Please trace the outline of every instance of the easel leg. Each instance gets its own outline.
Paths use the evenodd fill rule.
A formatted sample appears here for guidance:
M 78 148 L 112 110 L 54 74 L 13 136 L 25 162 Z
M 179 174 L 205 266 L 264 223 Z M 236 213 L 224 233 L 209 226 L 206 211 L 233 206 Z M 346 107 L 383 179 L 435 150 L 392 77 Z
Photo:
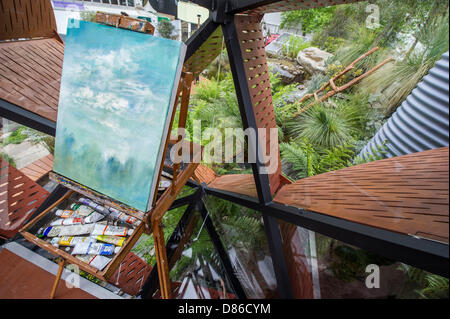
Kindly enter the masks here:
M 156 221 L 153 225 L 153 232 L 154 240 L 158 271 L 160 286 L 161 295 L 162 299 L 171 299 L 171 284 L 169 274 L 168 262 L 167 257 L 164 236 L 163 232 L 159 225 Z
M 61 277 L 63 269 L 64 269 L 65 260 L 63 259 L 61 259 L 59 263 L 59 267 L 55 280 L 53 287 L 51 292 L 50 299 L 54 299 L 55 294 Z

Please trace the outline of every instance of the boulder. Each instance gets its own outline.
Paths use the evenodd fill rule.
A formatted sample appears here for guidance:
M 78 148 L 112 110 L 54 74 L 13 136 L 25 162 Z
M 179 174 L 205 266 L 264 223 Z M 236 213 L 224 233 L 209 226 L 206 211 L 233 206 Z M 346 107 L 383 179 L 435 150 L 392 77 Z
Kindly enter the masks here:
M 304 69 L 300 66 L 293 63 L 289 61 L 284 61 L 279 59 L 277 60 L 273 60 L 268 63 L 270 70 L 275 74 L 279 75 L 282 83 L 286 85 L 293 83 L 302 83 L 305 79 L 306 74 Z
M 327 59 L 333 56 L 332 54 L 314 47 L 309 47 L 299 52 L 297 56 L 297 61 L 309 74 L 313 75 L 319 73 L 324 74 L 326 70 L 325 63 Z

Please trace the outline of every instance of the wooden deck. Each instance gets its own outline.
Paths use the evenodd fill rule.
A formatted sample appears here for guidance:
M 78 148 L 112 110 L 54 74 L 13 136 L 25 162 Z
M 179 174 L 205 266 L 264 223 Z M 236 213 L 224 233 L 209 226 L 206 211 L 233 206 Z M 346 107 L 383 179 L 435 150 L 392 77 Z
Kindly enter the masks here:
M 64 45 L 55 38 L 33 40 L 8 42 L 0 43 L 0 98 L 43 117 L 56 122 L 59 96 L 59 91 L 64 51 Z
M 280 203 L 301 208 L 392 231 L 421 237 L 448 243 L 449 237 L 449 149 L 446 147 L 368 163 L 303 179 L 284 187 L 279 190 L 274 200 Z
M 53 162 L 53 156 L 54 155 L 50 154 L 38 160 L 37 160 L 19 170 L 23 173 L 23 174 L 30 178 L 32 181 L 37 181 L 43 177 L 47 174 L 52 170 Z
M 286 205 L 297 207 L 371 226 L 396 232 L 448 243 L 449 239 L 449 162 L 448 157 L 449 149 L 447 147 L 373 162 L 305 178 L 279 188 L 273 200 Z M 207 182 L 208 187 L 257 198 L 257 193 L 253 175 L 249 174 L 226 175 L 213 177 L 210 170 L 200 165 L 197 171 L 197 179 Z
M 231 175 L 227 175 L 219 176 L 207 185 L 209 187 L 214 188 L 226 191 L 245 195 L 257 198 L 257 192 L 255 184 L 254 176 L 251 174 L 233 174 Z

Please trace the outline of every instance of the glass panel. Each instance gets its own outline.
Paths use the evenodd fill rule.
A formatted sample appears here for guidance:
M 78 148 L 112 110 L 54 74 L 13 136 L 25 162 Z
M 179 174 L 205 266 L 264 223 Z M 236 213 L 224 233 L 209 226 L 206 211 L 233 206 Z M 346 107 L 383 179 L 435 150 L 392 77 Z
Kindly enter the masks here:
M 234 271 L 239 279 L 248 298 L 273 298 L 277 297 L 277 286 L 271 258 L 264 229 L 261 213 L 211 196 L 204 198 L 204 201 L 218 233 L 226 250 L 229 254 Z
M 396 261 L 390 260 L 367 251 L 320 234 L 286 223 L 282 223 L 281 229 L 283 237 L 285 254 L 295 298 L 313 298 L 334 299 L 357 298 L 390 298 L 401 299 L 448 298 L 448 279 L 424 271 Z
M 19 124 L 4 118 L 0 118 L 0 152 L 1 158 L 49 191 L 52 191 L 57 184 L 48 180 L 48 173 L 52 167 L 54 144 L 54 137 L 48 135 Z
M 172 284 L 175 289 L 174 298 L 181 299 L 235 299 L 236 297 L 234 292 L 230 285 L 223 266 L 206 229 L 203 220 L 199 218 L 200 214 L 196 211 L 197 216 L 193 233 L 191 238 L 188 243 L 184 248 L 181 256 L 173 268 L 170 274 Z

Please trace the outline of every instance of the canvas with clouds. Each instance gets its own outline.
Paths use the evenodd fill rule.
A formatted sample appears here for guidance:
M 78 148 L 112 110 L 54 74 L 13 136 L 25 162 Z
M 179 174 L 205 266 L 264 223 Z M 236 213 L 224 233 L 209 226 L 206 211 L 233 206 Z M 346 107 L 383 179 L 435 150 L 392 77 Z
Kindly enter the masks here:
M 69 25 L 66 39 L 57 123 L 54 164 L 53 170 L 57 173 L 144 212 L 148 209 L 159 154 L 173 99 L 173 92 L 179 79 L 184 49 L 183 43 L 149 35 L 88 22 L 78 21 Z

